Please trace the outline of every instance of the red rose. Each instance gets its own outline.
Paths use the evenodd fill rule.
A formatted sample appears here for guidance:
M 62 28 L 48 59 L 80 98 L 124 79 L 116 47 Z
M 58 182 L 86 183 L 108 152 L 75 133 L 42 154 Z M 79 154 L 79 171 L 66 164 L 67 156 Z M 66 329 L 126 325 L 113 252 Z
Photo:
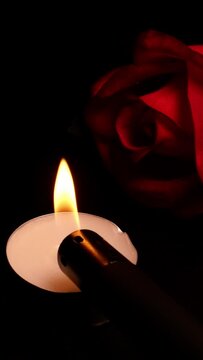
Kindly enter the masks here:
M 100 153 L 107 167 L 123 188 L 136 200 L 147 206 L 180 209 L 191 213 L 203 211 L 203 75 L 203 45 L 187 46 L 175 38 L 166 34 L 155 31 L 148 31 L 140 35 L 136 43 L 134 53 L 134 63 L 120 67 L 110 72 L 103 77 L 93 86 L 91 99 L 87 107 L 86 121 L 94 137 Z

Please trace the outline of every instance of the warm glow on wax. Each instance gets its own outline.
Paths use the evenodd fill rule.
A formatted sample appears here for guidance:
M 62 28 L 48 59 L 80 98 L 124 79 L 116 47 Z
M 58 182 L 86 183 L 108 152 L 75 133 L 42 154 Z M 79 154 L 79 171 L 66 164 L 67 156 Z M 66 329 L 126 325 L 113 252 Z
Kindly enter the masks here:
M 71 172 L 69 167 L 65 159 L 63 158 L 60 162 L 56 178 L 54 190 L 54 209 L 55 213 L 58 212 L 73 212 L 75 216 L 75 220 L 79 228 L 79 218 L 78 214 L 76 198 L 74 184 Z

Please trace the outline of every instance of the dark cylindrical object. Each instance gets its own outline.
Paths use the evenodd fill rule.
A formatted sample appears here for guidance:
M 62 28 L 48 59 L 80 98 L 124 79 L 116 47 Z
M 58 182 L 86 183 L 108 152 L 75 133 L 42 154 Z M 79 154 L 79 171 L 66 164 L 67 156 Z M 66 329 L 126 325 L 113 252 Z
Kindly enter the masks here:
M 174 299 L 162 291 L 160 287 L 141 271 L 138 265 L 134 265 L 95 232 L 88 230 L 78 230 L 66 237 L 60 245 L 58 253 L 58 261 L 62 271 L 70 277 L 80 288 L 84 292 L 91 296 L 102 306 L 109 318 L 114 320 L 126 329 L 131 329 L 131 335 L 136 325 L 142 323 L 152 331 L 159 331 L 167 337 L 178 346 L 195 358 L 203 358 L 203 329 L 196 319 L 182 307 L 176 303 Z

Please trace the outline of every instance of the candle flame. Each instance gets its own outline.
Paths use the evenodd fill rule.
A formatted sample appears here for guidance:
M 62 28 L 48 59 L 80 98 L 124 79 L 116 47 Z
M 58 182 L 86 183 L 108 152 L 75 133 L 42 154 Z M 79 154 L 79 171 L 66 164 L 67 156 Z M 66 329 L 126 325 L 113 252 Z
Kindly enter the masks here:
M 56 178 L 54 189 L 54 209 L 55 213 L 60 212 L 73 212 L 75 220 L 79 228 L 79 218 L 78 214 L 76 198 L 74 184 L 71 172 L 69 167 L 65 159 L 63 158 L 62 158 L 59 165 Z

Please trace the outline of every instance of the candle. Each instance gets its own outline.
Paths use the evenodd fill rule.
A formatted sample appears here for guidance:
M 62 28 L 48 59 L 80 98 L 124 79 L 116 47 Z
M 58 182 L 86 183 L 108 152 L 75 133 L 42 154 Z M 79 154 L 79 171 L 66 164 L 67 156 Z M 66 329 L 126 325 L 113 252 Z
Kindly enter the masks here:
M 62 212 L 60 213 L 52 213 L 37 217 L 28 221 L 15 230 L 11 235 L 8 240 L 6 249 L 8 261 L 17 274 L 30 283 L 44 289 L 56 292 L 76 292 L 80 291 L 76 284 L 62 272 L 58 264 L 57 259 L 58 248 L 65 237 L 78 228 L 75 222 L 74 213 L 70 212 Z M 94 231 L 104 238 L 134 264 L 137 262 L 137 252 L 135 248 L 132 244 L 127 234 L 121 231 L 119 227 L 107 219 L 98 216 L 82 213 L 78 213 L 81 228 L 89 229 Z
M 26 222 L 20 226 L 12 233 L 7 242 L 6 251 L 7 258 L 12 269 L 21 277 L 28 282 L 40 288 L 55 292 L 80 292 L 79 287 L 68 277 L 62 272 L 58 264 L 57 257 L 59 247 L 64 238 L 79 228 L 92 230 L 96 232 L 126 257 L 133 264 L 137 264 L 137 252 L 126 233 L 122 231 L 116 224 L 104 218 L 95 215 L 77 212 L 76 198 L 73 181 L 70 170 L 65 160 L 63 158 L 60 163 L 56 179 L 54 193 L 54 205 L 55 213 L 52 213 L 37 217 Z

